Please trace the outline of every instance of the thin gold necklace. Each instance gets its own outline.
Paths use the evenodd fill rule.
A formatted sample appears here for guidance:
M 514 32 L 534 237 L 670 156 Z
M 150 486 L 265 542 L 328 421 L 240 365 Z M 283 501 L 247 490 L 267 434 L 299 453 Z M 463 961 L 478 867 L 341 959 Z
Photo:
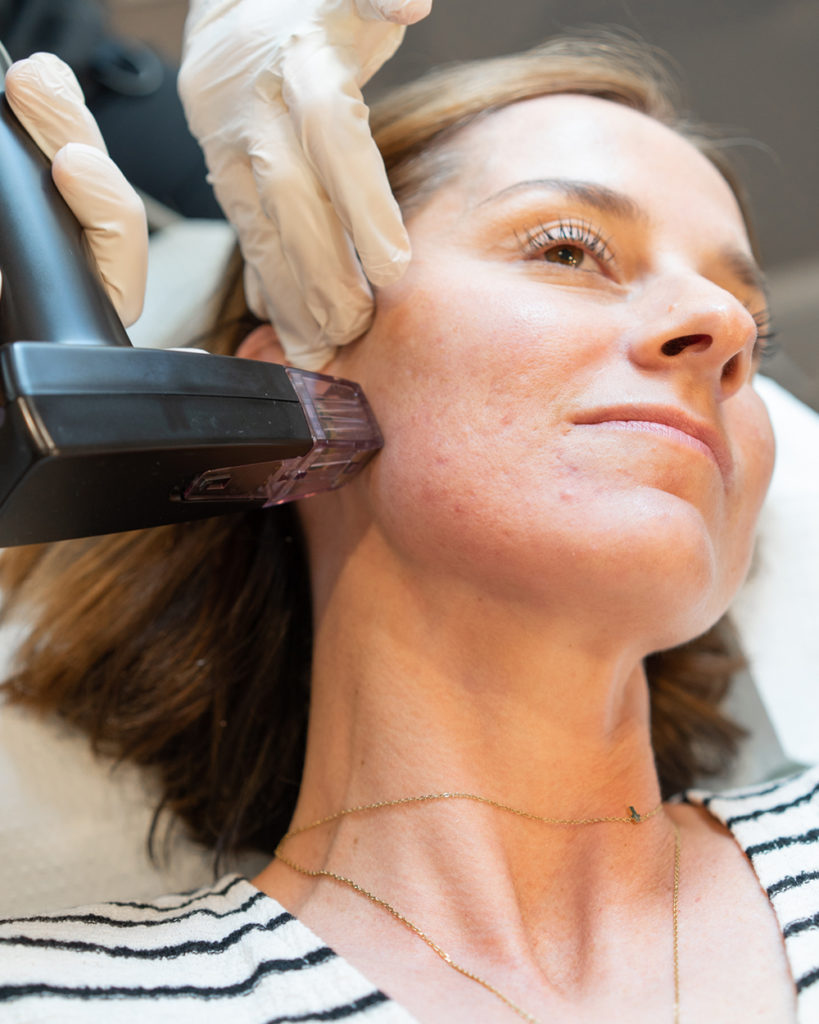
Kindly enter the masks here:
M 633 806 L 628 806 L 628 815 L 569 819 L 554 818 L 533 814 L 476 794 L 457 792 L 444 792 L 386 800 L 346 808 L 319 819 L 307 825 L 292 829 L 283 836 L 275 851 L 275 857 L 294 871 L 308 877 L 330 879 L 349 888 L 383 909 L 422 940 L 430 949 L 452 969 L 483 987 L 529 1024 L 539 1024 L 539 1020 L 520 1007 L 486 980 L 459 964 L 428 935 L 391 904 L 368 890 L 351 878 L 323 869 L 310 869 L 296 863 L 282 853 L 282 846 L 289 839 L 346 816 L 410 804 L 449 800 L 467 800 L 487 805 L 529 820 L 555 825 L 578 826 L 606 823 L 640 824 L 653 817 L 662 810 L 662 803 L 646 814 L 639 814 Z M 672 820 L 674 840 L 673 894 L 672 899 L 674 1004 L 673 1009 L 673 1024 L 680 1024 L 680 1001 L 678 929 L 681 840 L 678 825 Z

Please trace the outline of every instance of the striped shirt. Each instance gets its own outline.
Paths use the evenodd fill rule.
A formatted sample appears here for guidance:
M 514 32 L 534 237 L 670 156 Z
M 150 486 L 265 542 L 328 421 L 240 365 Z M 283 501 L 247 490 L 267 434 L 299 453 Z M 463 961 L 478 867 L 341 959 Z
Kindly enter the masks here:
M 69 1024 L 76 1020 L 88 1024 L 224 1024 L 283 1024 L 287 1022 L 366 1021 L 376 1024 L 412 1024 L 414 1018 L 373 985 L 289 913 L 239 875 L 229 875 L 214 885 L 183 896 L 168 896 L 149 902 L 116 902 L 0 923 L 0 1024 Z M 702 807 L 727 826 L 746 852 L 772 904 L 784 935 L 786 952 L 797 988 L 799 1024 L 819 1022 L 819 768 L 774 783 L 716 795 L 692 790 L 683 798 Z
M 757 876 L 771 903 L 784 938 L 786 954 L 797 991 L 797 1017 L 800 1024 L 819 1024 L 819 766 L 772 783 L 747 787 L 720 794 L 709 794 L 703 791 L 689 791 L 684 795 L 687 802 L 701 806 L 728 828 L 748 857 Z

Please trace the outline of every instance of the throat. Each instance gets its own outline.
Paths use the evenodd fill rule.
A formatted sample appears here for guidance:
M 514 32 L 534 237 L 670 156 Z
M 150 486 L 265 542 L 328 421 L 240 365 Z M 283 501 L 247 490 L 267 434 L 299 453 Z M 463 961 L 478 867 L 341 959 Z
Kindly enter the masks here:
M 315 889 L 300 910 L 322 935 L 340 919 L 361 922 L 370 945 L 392 949 L 397 957 L 428 962 L 426 951 L 529 1019 L 525 1010 L 487 978 L 513 977 L 530 979 L 525 988 L 547 991 L 558 1001 L 586 1001 L 623 962 L 612 939 L 626 929 L 643 936 L 648 947 L 664 929 L 674 934 L 674 961 L 677 965 L 677 917 L 680 853 L 679 832 L 658 807 L 590 818 L 562 819 L 510 808 L 491 801 L 446 792 L 352 808 L 327 820 L 294 829 L 282 844 L 277 865 Z M 514 845 L 546 865 L 559 860 L 564 870 L 542 872 L 536 885 L 516 877 L 512 859 L 482 858 L 494 817 L 501 820 L 495 834 L 515 835 Z M 328 828 L 336 830 L 336 841 L 318 862 L 306 839 Z M 343 942 L 355 960 L 366 955 L 349 936 Z M 425 869 L 418 870 L 423 848 L 427 853 Z M 614 848 L 622 855 L 616 866 L 611 860 Z M 486 964 L 486 978 L 473 968 Z M 630 865 L 630 875 L 623 876 L 624 863 Z M 493 878 L 491 888 L 480 880 Z

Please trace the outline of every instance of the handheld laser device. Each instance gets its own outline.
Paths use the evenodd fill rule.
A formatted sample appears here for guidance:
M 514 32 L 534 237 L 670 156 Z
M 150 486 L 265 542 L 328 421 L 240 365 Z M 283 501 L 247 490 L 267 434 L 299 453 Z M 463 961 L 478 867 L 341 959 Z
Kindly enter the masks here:
M 148 527 L 271 505 L 338 487 L 353 477 L 382 445 L 380 432 L 358 384 L 277 365 L 203 352 L 133 348 L 84 251 L 82 230 L 52 183 L 50 166 L 0 94 L 0 513 L 0 547 L 45 542 Z M 0 46 L 0 72 L 5 73 L 8 58 Z

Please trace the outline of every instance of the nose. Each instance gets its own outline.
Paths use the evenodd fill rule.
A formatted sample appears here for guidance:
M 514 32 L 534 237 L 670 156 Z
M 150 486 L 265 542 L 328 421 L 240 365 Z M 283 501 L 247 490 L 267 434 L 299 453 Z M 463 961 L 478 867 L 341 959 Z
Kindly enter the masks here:
M 700 275 L 675 275 L 673 280 L 666 279 L 647 299 L 649 307 L 642 322 L 648 326 L 631 338 L 630 357 L 641 367 L 671 373 L 683 373 L 707 383 L 714 391 L 717 400 L 724 400 L 737 392 L 750 378 L 758 327 L 751 313 L 735 295 Z

